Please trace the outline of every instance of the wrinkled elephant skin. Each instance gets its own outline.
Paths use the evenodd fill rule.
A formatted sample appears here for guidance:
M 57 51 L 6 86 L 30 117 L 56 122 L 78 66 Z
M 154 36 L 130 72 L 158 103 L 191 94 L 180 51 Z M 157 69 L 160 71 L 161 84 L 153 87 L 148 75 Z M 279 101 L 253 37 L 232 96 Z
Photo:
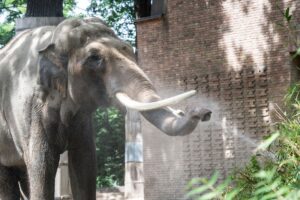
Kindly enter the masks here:
M 113 104 L 122 107 L 122 102 L 116 98 L 117 94 L 132 102 L 152 103 L 161 101 L 149 79 L 137 65 L 134 53 L 130 46 L 118 38 L 110 28 L 101 19 L 69 19 L 56 26 L 42 27 L 22 32 L 18 35 L 0 51 L 0 200 L 7 200 L 20 199 L 21 193 L 32 200 L 54 200 L 54 181 L 60 154 L 68 149 L 69 168 L 72 192 L 75 200 L 95 200 L 96 174 L 95 144 L 93 139 L 92 114 L 98 107 L 103 107 Z M 155 126 L 169 135 L 186 135 L 193 131 L 199 121 L 208 121 L 212 111 L 197 108 L 179 115 L 172 109 L 168 107 L 153 107 L 157 104 L 150 105 L 153 110 L 141 110 L 142 115 Z

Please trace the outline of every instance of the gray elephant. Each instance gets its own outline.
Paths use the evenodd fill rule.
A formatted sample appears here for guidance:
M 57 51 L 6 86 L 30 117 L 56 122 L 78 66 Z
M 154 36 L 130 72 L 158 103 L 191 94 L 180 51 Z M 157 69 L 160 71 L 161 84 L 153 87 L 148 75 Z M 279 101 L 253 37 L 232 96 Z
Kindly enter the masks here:
M 74 199 L 83 200 L 95 200 L 96 172 L 95 146 L 92 125 L 92 114 L 96 108 L 114 104 L 141 111 L 142 115 L 155 126 L 167 134 L 174 136 L 188 134 L 194 130 L 199 120 L 206 121 L 210 119 L 211 110 L 195 108 L 185 114 L 181 113 L 180 115 L 168 106 L 192 95 L 194 91 L 186 93 L 167 99 L 161 100 L 147 76 L 137 65 L 134 53 L 130 46 L 118 38 L 110 28 L 99 18 L 85 19 L 69 19 L 64 21 L 56 27 L 48 26 L 25 31 L 18 35 L 0 51 L 0 167 L 0 200 L 10 200 L 21 199 L 21 193 L 32 200 L 54 200 L 54 181 L 60 154 L 68 150 L 71 185 Z

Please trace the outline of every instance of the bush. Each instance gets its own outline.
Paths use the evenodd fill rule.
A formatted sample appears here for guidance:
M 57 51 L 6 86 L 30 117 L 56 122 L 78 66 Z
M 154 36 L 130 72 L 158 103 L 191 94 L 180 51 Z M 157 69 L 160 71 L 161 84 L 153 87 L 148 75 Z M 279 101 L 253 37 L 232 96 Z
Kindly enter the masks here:
M 233 199 L 240 200 L 261 200 L 276 199 L 295 200 L 300 199 L 300 122 L 300 114 L 300 84 L 296 84 L 290 88 L 288 93 L 286 96 L 286 104 L 290 114 L 281 116 L 285 120 L 277 125 L 277 131 L 265 139 L 256 149 L 257 155 L 253 156 L 248 165 L 243 169 L 236 172 L 224 182 L 220 184 L 217 184 L 218 175 L 216 172 L 210 180 L 203 178 L 193 179 L 188 186 L 187 198 L 200 200 L 215 199 L 224 199 L 229 200 Z

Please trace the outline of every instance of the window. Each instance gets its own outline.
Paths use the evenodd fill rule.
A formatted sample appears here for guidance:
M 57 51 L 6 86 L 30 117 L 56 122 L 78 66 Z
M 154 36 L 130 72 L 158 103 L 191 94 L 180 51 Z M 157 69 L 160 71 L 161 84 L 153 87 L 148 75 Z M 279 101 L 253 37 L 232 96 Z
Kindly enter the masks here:
M 147 19 L 157 18 L 162 16 L 164 13 L 164 6 L 165 0 L 135 0 L 135 4 L 137 17 L 138 21 L 140 19 L 142 20 L 146 18 Z

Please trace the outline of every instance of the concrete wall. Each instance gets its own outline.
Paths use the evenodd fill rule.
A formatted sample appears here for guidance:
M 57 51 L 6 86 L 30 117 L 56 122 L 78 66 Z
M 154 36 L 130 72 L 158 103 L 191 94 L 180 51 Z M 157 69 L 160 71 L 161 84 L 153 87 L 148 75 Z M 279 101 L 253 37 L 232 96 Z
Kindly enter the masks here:
M 144 139 L 144 156 L 145 200 L 168 200 L 183 199 L 185 185 L 192 177 L 205 176 L 210 176 L 214 170 L 219 170 L 223 176 L 231 172 L 234 168 L 245 165 L 261 137 L 270 133 L 270 127 L 276 119 L 273 111 L 276 104 L 282 105 L 282 99 L 293 77 L 287 45 L 288 35 L 275 24 L 283 22 L 283 17 L 278 9 L 283 9 L 289 6 L 299 11 L 300 3 L 296 1 L 268 0 L 253 1 L 221 0 L 168 0 L 166 4 L 166 14 L 161 18 L 137 22 L 138 57 L 140 65 L 149 76 L 162 96 L 166 97 L 179 92 L 194 89 L 198 90 L 198 95 L 177 107 L 184 109 L 186 104 L 207 107 L 213 110 L 213 119 L 208 123 L 201 123 L 193 134 L 185 137 L 171 137 L 164 135 L 143 119 L 142 126 L 142 131 Z

